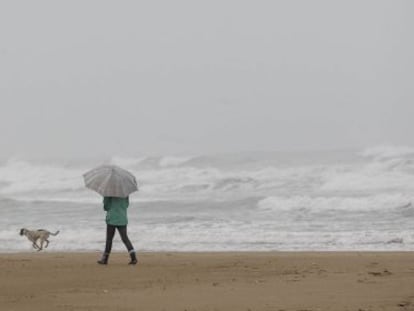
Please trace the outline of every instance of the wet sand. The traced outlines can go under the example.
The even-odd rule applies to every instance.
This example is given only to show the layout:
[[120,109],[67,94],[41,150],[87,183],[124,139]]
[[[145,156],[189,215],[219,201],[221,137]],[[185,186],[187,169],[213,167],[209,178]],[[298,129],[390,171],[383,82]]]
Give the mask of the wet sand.
[[37,253],[7,254],[0,255],[0,311],[40,310],[44,311],[73,310],[142,310],[147,311],[178,310],[182,311],[203,310],[249,311],[260,310],[284,311],[349,310],[361,311],[394,310],[414,310],[414,252],[398,253],[394,252],[374,253],[363,252],[295,253],[283,252],[261,253],[139,253],[139,263],[135,266],[127,266],[128,258],[126,253],[114,253],[108,266],[96,265],[99,253],[62,253],[43,252]]

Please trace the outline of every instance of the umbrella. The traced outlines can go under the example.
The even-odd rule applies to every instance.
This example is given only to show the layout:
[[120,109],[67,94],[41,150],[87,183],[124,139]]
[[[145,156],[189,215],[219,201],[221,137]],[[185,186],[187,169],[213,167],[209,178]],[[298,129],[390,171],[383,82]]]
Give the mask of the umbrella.
[[102,165],[87,172],[83,175],[86,187],[95,191],[105,197],[119,197],[124,198],[129,196],[129,194],[138,190],[137,183],[135,177],[129,172],[117,166],[113,165]]

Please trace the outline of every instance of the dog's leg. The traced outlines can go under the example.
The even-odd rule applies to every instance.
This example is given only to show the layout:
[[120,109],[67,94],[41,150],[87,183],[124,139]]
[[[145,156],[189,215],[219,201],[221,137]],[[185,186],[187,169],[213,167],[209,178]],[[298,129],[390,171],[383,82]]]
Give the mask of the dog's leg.
[[38,251],[39,251],[43,248],[36,243],[39,241],[39,238],[38,238],[34,240],[34,244],[35,244]]
[[46,239],[45,241],[46,243],[45,248],[47,248],[49,244],[49,240]]
[[41,239],[40,243],[40,247],[38,251],[40,251],[44,248],[43,247],[44,240]]

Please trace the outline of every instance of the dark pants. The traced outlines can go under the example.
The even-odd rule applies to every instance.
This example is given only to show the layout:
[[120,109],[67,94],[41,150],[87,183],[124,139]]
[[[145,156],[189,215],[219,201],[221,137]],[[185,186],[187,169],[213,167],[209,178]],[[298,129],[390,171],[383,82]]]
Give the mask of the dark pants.
[[134,249],[131,242],[130,241],[127,234],[127,226],[117,226],[107,224],[106,240],[105,253],[109,254],[111,251],[112,247],[112,243],[115,233],[115,229],[117,229],[121,237],[122,241],[125,245],[128,251],[129,252]]

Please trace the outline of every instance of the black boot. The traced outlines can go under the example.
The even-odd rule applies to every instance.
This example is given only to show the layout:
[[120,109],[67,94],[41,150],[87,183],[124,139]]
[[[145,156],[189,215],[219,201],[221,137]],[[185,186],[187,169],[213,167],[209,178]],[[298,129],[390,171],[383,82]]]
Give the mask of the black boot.
[[107,265],[108,263],[109,253],[103,253],[102,257],[101,259],[97,261],[97,263],[103,265]]
[[132,265],[138,264],[136,263],[138,262],[137,259],[135,250],[131,250],[130,252],[129,250],[130,257],[131,259],[129,263],[127,264]]

